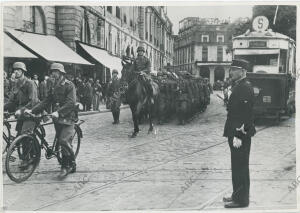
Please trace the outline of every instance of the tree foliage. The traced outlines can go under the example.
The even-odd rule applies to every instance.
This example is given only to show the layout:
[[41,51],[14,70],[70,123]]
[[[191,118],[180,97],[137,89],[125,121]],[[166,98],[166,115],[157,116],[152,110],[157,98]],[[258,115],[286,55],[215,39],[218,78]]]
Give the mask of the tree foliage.
[[271,28],[274,32],[278,32],[288,36],[296,40],[296,6],[292,6],[280,5],[278,7],[277,15],[275,25],[273,25],[273,22],[276,10],[276,6],[268,5],[259,5],[253,7],[253,18],[257,16],[264,16],[268,18],[269,22],[269,28]]

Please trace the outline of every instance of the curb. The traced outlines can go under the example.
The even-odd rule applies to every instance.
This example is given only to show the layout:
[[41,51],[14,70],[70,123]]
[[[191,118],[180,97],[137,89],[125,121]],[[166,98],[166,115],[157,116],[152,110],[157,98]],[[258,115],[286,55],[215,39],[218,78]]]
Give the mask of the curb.
[[[78,116],[81,116],[90,115],[104,113],[111,112],[111,110],[109,109],[104,109],[100,111],[94,111],[80,112],[79,111]],[[120,110],[122,109],[126,109],[130,107],[127,105],[123,105],[125,106],[121,106],[120,109]]]

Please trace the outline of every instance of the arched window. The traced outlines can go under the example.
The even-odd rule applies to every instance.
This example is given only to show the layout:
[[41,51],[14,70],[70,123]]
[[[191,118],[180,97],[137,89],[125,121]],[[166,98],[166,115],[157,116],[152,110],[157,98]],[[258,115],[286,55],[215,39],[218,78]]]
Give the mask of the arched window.
[[33,18],[34,28],[34,32],[37,33],[46,34],[46,27],[45,18],[42,8],[37,6],[34,6],[33,9]]
[[37,33],[46,34],[46,23],[45,16],[43,10],[40,6],[18,6],[16,10],[16,19],[18,23],[18,27],[19,27],[24,30],[29,32],[33,32]]

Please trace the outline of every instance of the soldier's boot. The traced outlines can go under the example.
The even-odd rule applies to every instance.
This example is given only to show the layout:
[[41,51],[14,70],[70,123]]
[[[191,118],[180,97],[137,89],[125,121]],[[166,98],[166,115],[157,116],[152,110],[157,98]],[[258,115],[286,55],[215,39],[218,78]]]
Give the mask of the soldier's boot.
[[58,176],[59,179],[64,179],[68,174],[68,169],[67,171],[68,164],[68,160],[67,156],[65,156],[63,155],[62,157],[61,170]]
[[116,124],[119,124],[120,123],[119,118],[120,114],[120,110],[116,111]]

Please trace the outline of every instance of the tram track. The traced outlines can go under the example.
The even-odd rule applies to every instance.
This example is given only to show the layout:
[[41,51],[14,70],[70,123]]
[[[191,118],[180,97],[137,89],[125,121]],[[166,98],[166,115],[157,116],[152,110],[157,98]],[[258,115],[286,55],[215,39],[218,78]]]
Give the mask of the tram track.
[[[153,169],[166,164],[187,158],[195,154],[197,154],[206,150],[216,147],[225,143],[227,143],[227,139],[222,141],[214,144],[203,148],[201,148],[193,152],[175,158],[161,163],[159,163],[144,169],[125,176],[120,178],[117,180],[112,181],[98,187],[81,192],[56,202],[49,203],[38,208],[34,209],[34,211],[41,210],[46,208],[52,206],[68,201],[72,200],[78,197],[86,195],[94,192],[103,190],[109,187],[115,186],[115,185],[126,182],[128,178],[131,178],[139,175],[144,174],[148,171],[150,171]],[[257,133],[261,132],[269,128],[274,127],[272,126],[265,126],[258,129],[257,128]],[[64,183],[68,183],[66,180]]]

